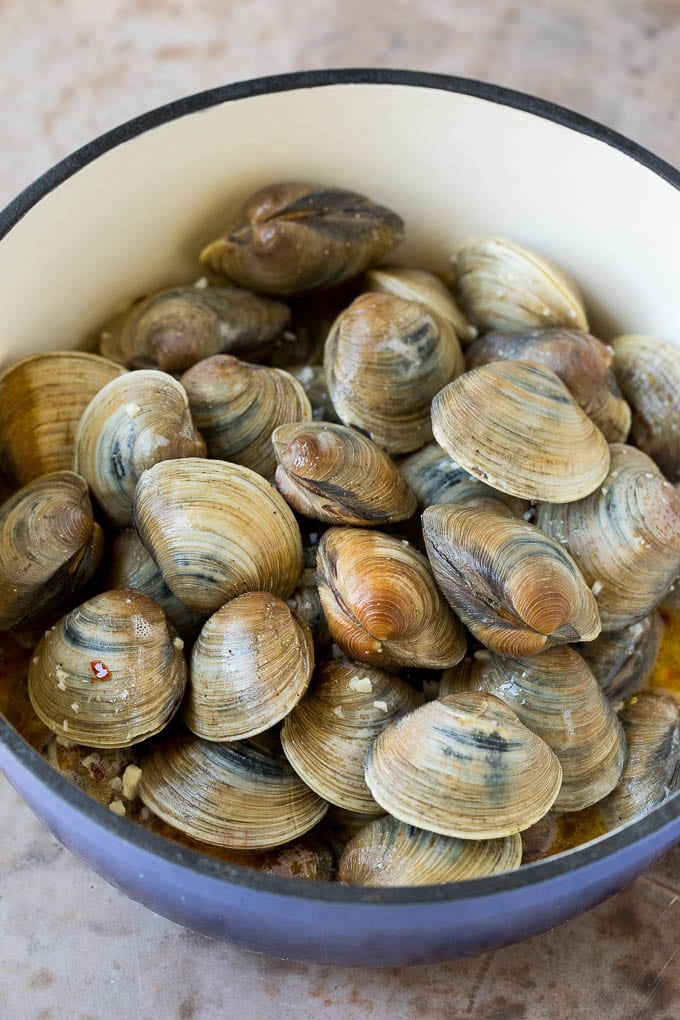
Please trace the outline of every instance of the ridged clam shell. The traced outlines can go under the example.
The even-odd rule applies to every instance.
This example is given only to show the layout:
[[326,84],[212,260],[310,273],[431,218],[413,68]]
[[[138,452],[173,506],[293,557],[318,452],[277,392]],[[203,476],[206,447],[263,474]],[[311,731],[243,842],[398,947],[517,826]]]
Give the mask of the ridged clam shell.
[[47,632],[36,649],[29,668],[29,694],[36,713],[47,726],[59,735],[90,747],[105,748],[124,747],[138,742],[160,731],[173,716],[182,698],[186,681],[186,667],[182,650],[183,644],[169,625],[162,611],[150,597],[131,590],[106,592],[89,600],[66,616]]
[[440,317],[450,323],[462,343],[470,343],[477,335],[478,331],[467,319],[461,308],[457,304],[452,293],[443,281],[433,273],[420,269],[397,266],[383,266],[367,271],[364,276],[365,289],[369,291],[387,293],[403,299],[418,302],[428,307]]
[[143,759],[140,795],[146,806],[170,825],[203,842],[238,849],[263,848],[279,846],[307,832],[325,816],[328,805],[302,782],[280,751],[257,740],[228,743],[212,743],[191,735],[179,734],[167,740],[158,742]]
[[442,675],[440,697],[465,691],[484,691],[501,699],[531,731],[543,739],[559,759],[562,770],[562,785],[552,810],[579,811],[604,798],[618,784],[626,753],[626,747],[621,725],[584,660],[569,647],[547,649],[539,655],[518,659],[504,658],[482,651]]
[[391,459],[369,439],[355,430],[325,422],[280,425],[271,437],[278,464],[276,475],[277,488],[292,507],[306,516],[331,524],[358,525],[380,525],[407,519],[417,510],[415,496]]
[[157,368],[168,373],[179,373],[203,359],[219,353],[227,353],[249,360],[259,360],[271,347],[290,321],[290,312],[286,305],[235,287],[201,288],[193,286],[164,290],[132,305],[130,309],[115,319],[101,335],[100,352],[106,356],[131,368]]
[[317,553],[317,576],[322,605],[333,639],[350,658],[380,666],[412,665],[436,669],[457,663],[463,657],[465,646],[463,628],[449,609],[436,586],[426,559],[406,543],[380,532],[349,528],[331,528],[322,536]]
[[358,428],[390,453],[408,453],[433,440],[429,409],[432,399],[439,390],[463,371],[464,363],[461,347],[451,327],[422,305],[386,294],[370,293],[359,296],[336,320],[326,342],[324,361],[329,391],[337,414],[344,424]]
[[662,620],[658,613],[654,613],[631,625],[600,636],[593,641],[577,645],[575,649],[585,660],[605,695],[616,708],[644,686],[654,667],[663,628]]
[[479,640],[496,654],[520,657],[537,654],[554,645],[595,638],[601,632],[595,599],[567,551],[533,525],[489,510],[455,505],[430,506],[423,514],[423,531],[429,559],[438,585],[459,617]]
[[182,376],[182,384],[186,390],[193,420],[205,439],[210,457],[241,464],[271,480],[276,469],[276,459],[271,439],[272,431],[285,423],[311,421],[312,410],[302,385],[287,372],[279,369],[249,364],[227,355],[216,355],[197,364]]
[[535,327],[564,326],[584,330],[588,327],[583,301],[576,284],[551,260],[526,247],[504,238],[488,236],[473,236],[461,242],[452,256],[455,274],[455,291],[461,306],[470,320],[484,332],[492,330],[518,330]]
[[468,839],[496,838],[510,835],[529,827],[550,809],[561,788],[561,768],[557,758],[544,741],[527,729],[507,706],[492,695],[470,691],[428,703],[388,727],[374,742],[366,760],[366,782],[377,802],[388,812],[405,823],[433,832]]
[[381,811],[367,788],[364,777],[364,763],[367,751],[377,736],[392,722],[422,704],[422,698],[402,680],[383,671],[356,662],[337,660],[322,665],[316,670],[309,692],[285,719],[281,733],[283,750],[294,769],[317,794],[333,804],[352,811],[373,814]]
[[111,524],[118,527],[130,526],[132,520],[132,502],[136,485],[143,472],[158,462],[186,457],[201,457],[205,455],[205,443],[194,427],[186,394],[182,386],[166,373],[152,370],[130,372],[110,382],[99,391],[84,410],[77,429],[74,442],[74,468],[86,479],[101,510]]
[[295,707],[307,690],[314,665],[314,650],[309,626],[281,599],[267,592],[248,592],[228,602],[206,622],[192,650],[189,683],[184,711],[185,723],[196,735],[212,741],[231,741],[251,737],[275,725]]
[[292,513],[277,491],[257,473],[238,465],[222,462],[188,458],[160,463],[144,473],[137,486],[134,505],[135,527],[173,593],[188,607],[198,612],[213,613],[230,599],[250,590],[266,590],[285,598],[292,592],[303,566],[300,531]]
[[215,272],[254,290],[280,295],[298,294],[334,286],[357,275],[368,266],[379,262],[401,239],[404,227],[402,219],[390,210],[357,193],[319,184],[280,182],[252,194],[221,235],[201,252],[201,261]]
[[575,560],[586,582],[594,590],[604,634],[628,626],[651,614],[663,599],[680,571],[680,494],[665,480],[652,460],[638,449],[621,444],[611,444],[611,469],[598,491],[581,500],[560,506],[543,505],[538,509],[537,524],[548,535],[563,546]]
[[0,463],[9,480],[20,487],[41,475],[60,470],[71,470],[73,463],[73,441],[78,423],[84,410],[94,395],[107,383],[125,373],[125,369],[102,357],[82,352],[67,351],[38,354],[24,359],[6,369],[0,376]]
[[451,457],[473,476],[494,487],[526,499],[560,503],[576,500],[594,491],[605,478],[609,465],[609,451],[604,436],[581,409],[554,372],[530,361],[492,362],[466,373],[438,392],[432,403],[432,422],[435,439]]

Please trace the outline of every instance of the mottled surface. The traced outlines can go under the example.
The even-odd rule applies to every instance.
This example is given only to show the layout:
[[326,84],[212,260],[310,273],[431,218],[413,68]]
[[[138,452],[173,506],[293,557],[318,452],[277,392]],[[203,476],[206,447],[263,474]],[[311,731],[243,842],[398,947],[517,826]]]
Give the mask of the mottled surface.
[[[0,205],[66,153],[124,119],[187,93],[260,74],[324,66],[408,67],[471,76],[536,93],[608,123],[676,164],[680,162],[680,77],[677,60],[680,43],[680,4],[673,0],[488,0],[483,4],[431,0],[367,3],[363,0],[192,0],[109,0],[0,0],[0,141]],[[680,848],[629,889],[583,917],[513,948],[447,965],[398,970],[355,971],[281,962],[250,955],[189,933],[122,897],[61,848],[0,778],[0,1017],[4,1020],[168,1018],[174,1020],[330,1018],[480,1018],[492,1020],[544,1020],[551,1017],[617,1020],[671,1020],[679,1013]]]

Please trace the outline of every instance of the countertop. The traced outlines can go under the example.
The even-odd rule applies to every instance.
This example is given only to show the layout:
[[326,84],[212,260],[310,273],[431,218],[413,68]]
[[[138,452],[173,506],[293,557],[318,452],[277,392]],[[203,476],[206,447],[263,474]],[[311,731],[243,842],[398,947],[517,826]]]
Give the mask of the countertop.
[[[262,74],[327,66],[390,66],[476,77],[544,96],[608,124],[680,166],[680,4],[675,0],[489,0],[485,2],[333,0],[199,0],[183,3],[172,0],[0,0],[0,146],[0,206],[58,159],[101,132],[142,111],[193,91]],[[680,1012],[680,847],[612,900],[556,930],[504,950],[445,965],[363,971],[289,963],[255,956],[190,933],[121,896],[58,844],[0,778],[0,1019],[14,1020],[166,1018],[176,1020],[325,1018],[336,1020],[472,1017],[499,1020],[545,1020],[552,1017],[673,1020]]]

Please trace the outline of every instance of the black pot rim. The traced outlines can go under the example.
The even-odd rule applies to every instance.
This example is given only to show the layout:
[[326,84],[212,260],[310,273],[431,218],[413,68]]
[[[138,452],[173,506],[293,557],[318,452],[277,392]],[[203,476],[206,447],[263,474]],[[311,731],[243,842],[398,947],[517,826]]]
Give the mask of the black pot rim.
[[[18,762],[73,810],[114,834],[118,839],[173,864],[228,884],[304,900],[321,900],[347,905],[408,905],[481,899],[496,895],[509,895],[528,886],[538,886],[568,874],[577,881],[578,873],[674,826],[680,816],[680,795],[675,795],[643,818],[581,847],[506,874],[450,884],[400,888],[369,889],[281,878],[244,867],[232,865],[185,848],[113,814],[105,805],[99,804],[59,774],[0,715],[0,740]],[[194,94],[147,112],[109,131],[67,156],[20,193],[0,214],[0,240],[5,236],[39,200],[96,158],[152,128],[222,103],[267,94],[333,85],[399,85],[459,93],[527,112],[598,140],[624,153],[680,191],[680,172],[664,160],[610,128],[559,105],[522,92],[471,79],[414,71],[372,68],[351,68],[297,72],[252,79]]]

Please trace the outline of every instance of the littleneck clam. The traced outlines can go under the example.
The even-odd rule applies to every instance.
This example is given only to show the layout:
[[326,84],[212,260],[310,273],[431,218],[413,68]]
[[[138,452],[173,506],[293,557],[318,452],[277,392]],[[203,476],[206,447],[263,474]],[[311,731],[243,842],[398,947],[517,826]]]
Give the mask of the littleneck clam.
[[334,187],[296,182],[282,182],[253,193],[217,239],[208,244],[201,254],[201,261],[216,273],[252,289],[278,295],[298,294],[334,286],[357,275],[370,265],[376,264],[401,241],[404,225],[400,217],[390,210],[357,193]]
[[273,430],[287,423],[312,421],[312,409],[302,386],[294,377],[284,370],[246,363],[228,355],[216,355],[200,362],[183,375],[181,381],[187,393],[193,420],[205,439],[210,457],[238,463],[271,479],[276,469],[276,459],[271,439]]
[[537,524],[545,533],[564,546],[576,562],[586,582],[594,591],[604,634],[628,626],[653,612],[663,599],[680,571],[680,495],[664,477],[651,459],[640,450],[621,444],[611,444],[611,470],[597,491],[581,500],[561,505],[543,505],[538,509]]
[[653,613],[639,621],[621,629],[601,635],[593,641],[577,645],[575,649],[584,659],[593,673],[604,694],[614,706],[618,707],[644,686],[653,669],[659,647],[663,625],[660,614]]
[[190,679],[184,711],[185,723],[196,735],[212,741],[233,741],[253,736],[275,725],[295,707],[307,690],[314,664],[314,650],[309,627],[282,599],[267,592],[254,591],[246,593],[228,602],[206,622],[192,650]]
[[43,475],[29,483],[8,499],[0,509],[0,631],[32,623],[61,606],[68,597],[84,586],[96,570],[104,550],[103,532],[94,520],[87,485],[83,478],[68,470]]
[[248,360],[260,360],[290,323],[290,312],[286,305],[235,287],[174,287],[157,293],[138,302],[112,322],[101,335],[100,351],[109,358],[131,368],[157,368],[168,373],[180,373],[204,358],[223,352]]
[[306,516],[328,523],[365,526],[386,524],[407,519],[417,510],[415,496],[391,459],[369,439],[356,430],[326,422],[280,425],[271,436],[278,463],[276,474],[277,488],[292,507]]
[[487,509],[456,505],[440,505],[427,508],[422,517],[425,542],[435,578],[454,611],[480,641],[496,654],[517,657],[534,655],[554,645],[593,639],[601,632],[595,599],[573,560],[563,548],[533,525]]
[[197,432],[191,417],[187,395],[182,386],[166,373],[154,370],[141,370],[128,373],[103,387],[84,410],[74,439],[74,467],[87,481],[100,508],[110,523],[118,527],[130,526],[132,519],[132,502],[137,481],[143,472],[158,462],[187,457],[203,457],[206,451],[205,443]]
[[651,337],[639,335],[623,335],[612,341],[615,357],[614,366],[618,382],[632,409],[631,443],[649,455],[658,465],[671,482],[680,482],[680,403],[677,396],[680,391],[680,350]]
[[453,459],[475,477],[498,489],[526,499],[560,503],[576,500],[591,493],[602,483],[609,467],[609,450],[604,436],[578,405],[563,383],[551,370],[529,361],[491,362],[464,374],[443,388],[432,401],[432,423],[435,439]]
[[182,650],[183,642],[169,625],[162,611],[150,597],[131,590],[119,590],[95,596],[60,620],[56,626],[48,630],[36,649],[29,668],[29,694],[36,713],[45,724],[57,734],[90,747],[101,748],[124,747],[138,742],[160,731],[173,716],[182,698],[186,681],[186,666]]
[[366,785],[364,777],[364,763],[367,751],[375,739],[388,725],[423,703],[423,698],[402,680],[382,670],[347,660],[336,660],[322,665],[316,670],[308,693],[285,719],[281,734],[283,750],[294,769],[317,794],[334,805],[353,811],[370,815],[380,811]]
[[562,768],[562,784],[552,810],[579,811],[599,801],[613,790],[619,780],[625,759],[626,747],[621,725],[584,660],[573,649],[563,646],[544,651],[539,655],[519,659],[500,657],[483,650],[443,674],[440,693],[442,697],[463,691],[484,691],[501,699],[531,731],[543,739],[556,755]]
[[454,291],[467,317],[484,332],[495,330],[514,331],[537,327],[564,326],[586,331],[588,326],[582,298],[575,283],[552,260],[503,237],[475,236],[460,242],[452,258],[456,278]]
[[432,440],[430,409],[432,399],[439,390],[463,371],[464,361],[459,342],[450,325],[421,304],[383,293],[368,293],[360,296],[336,319],[326,342],[324,361],[330,395],[337,413],[344,424],[358,428],[390,453],[409,453]]
[[339,863],[339,875],[341,882],[352,885],[373,886],[409,886],[460,881],[514,870],[519,867],[522,855],[522,841],[519,833],[497,839],[475,840],[444,836],[422,830],[387,816],[369,823],[352,838],[345,848]]
[[94,395],[110,381],[125,373],[125,369],[102,357],[82,352],[64,351],[32,355],[10,366],[0,376],[0,463],[9,480],[20,487],[43,474],[73,468],[73,441],[78,423],[84,410]]
[[260,738],[229,743],[208,742],[192,735],[179,734],[167,740],[158,742],[143,759],[140,795],[150,810],[174,827],[203,842],[240,849],[275,847],[295,839],[312,828],[326,813],[328,805],[304,784],[272,741]]
[[405,823],[437,833],[469,839],[483,839],[507,836],[529,827],[550,809],[560,790],[562,772],[558,759],[545,742],[524,726],[513,711],[496,697],[478,691],[451,695],[418,708],[384,730],[369,750],[366,762],[366,782],[376,801],[388,812]]
[[322,605],[333,639],[350,658],[380,666],[419,666],[435,669],[457,664],[465,652],[465,639],[463,629],[438,590],[426,559],[407,543],[377,531],[349,528],[331,528],[321,537],[317,557],[317,576]]
[[476,327],[469,323],[465,315],[456,302],[452,293],[443,281],[433,273],[419,269],[396,266],[383,266],[367,271],[364,276],[365,290],[390,294],[405,300],[415,301],[425,305],[452,326],[461,343],[470,343],[478,334]]
[[494,361],[519,360],[535,362],[553,371],[562,381],[582,409],[601,431],[609,442],[625,442],[631,425],[631,412],[618,387],[612,366],[614,359],[613,350],[588,333],[559,327],[512,333],[490,333],[478,339],[467,351],[466,363],[469,370]]
[[134,504],[135,527],[160,570],[167,585],[185,605],[197,612],[213,613],[230,599],[250,590],[266,590],[285,598],[292,592],[302,570],[302,550],[300,532],[292,512],[277,491],[258,474],[239,465],[218,461],[186,458],[159,463],[144,473],[137,486]]

